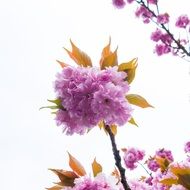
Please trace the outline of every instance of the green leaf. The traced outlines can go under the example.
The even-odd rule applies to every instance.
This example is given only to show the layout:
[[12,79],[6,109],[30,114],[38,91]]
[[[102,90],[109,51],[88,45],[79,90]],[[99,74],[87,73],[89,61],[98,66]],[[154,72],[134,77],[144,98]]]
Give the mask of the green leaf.
[[53,103],[56,105],[50,106],[45,106],[40,108],[40,110],[45,108],[54,109],[52,110],[57,109],[63,109],[64,111],[64,106],[63,108],[62,103],[60,99],[56,99],[54,100],[49,100],[47,101]]
[[121,63],[118,67],[118,71],[123,71],[127,73],[127,77],[126,80],[127,80],[129,84],[134,80],[135,76],[135,74],[137,66],[137,60],[139,59],[135,58],[130,61],[125,63]]
[[126,97],[129,103],[134,105],[137,106],[138,106],[142,108],[152,107],[153,109],[153,106],[148,103],[146,99],[139,95],[135,94],[128,94]]
[[40,110],[43,109],[47,108],[50,109],[59,109],[59,106],[43,106],[45,107],[41,107]]
[[128,121],[129,123],[138,127],[138,126],[133,117],[130,117],[132,118]]
[[60,106],[62,102],[61,101],[60,99],[57,99],[53,100],[48,100],[48,101],[57,105]]

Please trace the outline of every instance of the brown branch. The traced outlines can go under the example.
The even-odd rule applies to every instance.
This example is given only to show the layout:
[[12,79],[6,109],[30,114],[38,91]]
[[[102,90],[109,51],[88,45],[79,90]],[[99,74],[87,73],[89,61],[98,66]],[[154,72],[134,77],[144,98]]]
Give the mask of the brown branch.
[[121,162],[121,158],[119,153],[119,149],[118,151],[117,146],[115,141],[115,137],[111,130],[109,125],[107,125],[106,124],[105,129],[108,133],[111,141],[113,154],[114,156],[115,161],[115,165],[116,165],[120,173],[121,181],[122,184],[124,188],[124,190],[131,190],[126,180],[125,173],[125,169],[122,167]]

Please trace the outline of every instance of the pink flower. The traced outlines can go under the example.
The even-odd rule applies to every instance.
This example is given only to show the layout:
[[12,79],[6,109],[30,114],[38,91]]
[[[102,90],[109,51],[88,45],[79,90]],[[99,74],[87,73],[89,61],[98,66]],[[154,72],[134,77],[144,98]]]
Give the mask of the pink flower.
[[190,25],[190,20],[187,15],[182,15],[178,17],[175,26],[176,24],[176,27],[182,28],[186,28],[189,23]]
[[190,153],[190,141],[186,142],[184,149],[185,153]]
[[134,0],[128,0],[126,1],[130,4],[134,2]]
[[167,45],[163,44],[156,44],[155,48],[155,52],[156,52],[158,56],[160,56],[164,54],[166,54],[170,52],[171,52],[171,48]]
[[128,148],[126,152],[125,150],[124,158],[123,156],[125,164],[128,169],[132,170],[136,168],[137,167],[136,163],[144,158],[145,153],[144,152],[144,151],[133,148],[129,148],[129,150]]
[[64,189],[62,190],[120,190],[124,189],[119,185],[121,184],[117,185],[116,186],[117,181],[113,176],[107,177],[104,174],[100,173],[93,179],[89,178],[91,177],[85,176],[80,178],[76,178],[74,182],[75,184],[75,186],[73,187],[64,187]]
[[123,8],[125,5],[126,4],[124,0],[112,0],[113,5],[117,8]]
[[161,167],[159,165],[154,158],[150,158],[152,159],[148,159],[146,163],[148,168],[152,171],[155,172]]
[[147,24],[148,22],[149,24],[150,20],[152,17],[153,16],[151,12],[143,6],[141,6],[136,10],[135,15],[138,17],[142,17],[143,18],[143,22]]
[[123,125],[130,119],[132,110],[130,105],[127,101],[125,97],[129,89],[128,83],[124,80],[126,77],[126,72],[117,72],[117,67],[109,68],[102,70],[91,68],[86,68],[80,67],[76,68],[72,67],[64,67],[62,72],[58,74],[55,83],[55,91],[57,95],[57,99],[61,100],[61,108],[57,111],[56,116],[56,121],[58,126],[63,126],[63,130],[66,131],[66,134],[71,135],[74,133],[82,134],[89,129],[97,125],[100,121],[104,120],[107,125],[117,124],[118,125]]
[[162,34],[160,38],[163,43],[167,45],[170,45],[173,41],[173,40],[170,35],[166,33],[167,34]]
[[156,151],[156,156],[158,156],[162,158],[166,159],[171,162],[173,162],[174,161],[172,153],[170,150],[167,150],[163,148],[164,149],[158,149],[160,150]]
[[151,186],[152,184],[153,177],[149,177],[147,178],[146,178],[145,182],[149,185]]
[[186,188],[185,188],[181,185],[172,185],[170,188],[170,190],[186,190]]
[[157,22],[160,24],[165,24],[169,22],[169,17],[168,13],[163,13],[165,14],[161,14],[157,16]]
[[188,156],[186,160],[188,162],[190,162],[190,156]]
[[159,0],[148,0],[146,1],[150,4],[157,4],[157,1]]
[[150,186],[146,183],[142,181],[136,180],[131,180],[130,182],[129,180],[129,185],[131,189],[132,190],[152,190],[151,186]]
[[158,42],[161,38],[162,34],[162,31],[161,30],[157,28],[155,32],[152,32],[151,36],[151,40],[156,41],[154,42]]
[[162,173],[159,169],[155,174],[152,180],[152,190],[168,190],[168,185],[165,185],[161,183],[160,182],[159,184],[160,180],[162,180],[165,175],[166,174]]

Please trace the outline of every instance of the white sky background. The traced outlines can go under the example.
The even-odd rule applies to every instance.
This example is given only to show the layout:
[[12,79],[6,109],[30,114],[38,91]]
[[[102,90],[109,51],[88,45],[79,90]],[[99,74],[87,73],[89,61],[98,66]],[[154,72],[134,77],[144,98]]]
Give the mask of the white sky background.
[[[173,150],[174,155],[179,161],[184,158],[183,145],[190,137],[190,64],[181,59],[170,56],[158,57],[152,53],[154,44],[149,39],[150,34],[154,29],[153,25],[146,26],[139,20],[134,17],[135,6],[129,6],[121,10],[114,9],[110,0],[34,0],[30,1],[22,0],[0,0],[0,85],[1,91],[0,96],[1,116],[0,150],[0,182],[2,190],[39,190],[52,185],[58,179],[46,168],[60,168],[69,169],[67,151],[68,151],[82,162],[89,174],[91,172],[90,165],[95,156],[104,167],[107,173],[112,171],[114,164],[109,139],[103,132],[96,128],[86,135],[82,136],[76,135],[68,137],[62,133],[61,128],[57,128],[49,110],[38,111],[40,107],[48,104],[46,100],[55,98],[52,83],[55,79],[55,74],[61,70],[60,66],[54,61],[57,59],[72,63],[62,47],[70,48],[70,37],[78,47],[90,55],[95,65],[98,63],[102,49],[108,42],[111,35],[113,49],[119,46],[118,52],[119,62],[127,61],[135,57],[139,58],[139,63],[136,78],[131,87],[131,93],[138,93],[145,97],[156,109],[145,109],[135,108],[134,115],[139,126],[138,128],[128,124],[120,129],[116,138],[119,148],[134,146],[143,149],[149,154],[153,154],[156,149],[164,147]],[[162,11],[168,11],[173,19],[182,13],[188,13],[190,9],[188,0],[175,1],[167,2],[160,0]],[[146,173],[140,169],[141,175]]]

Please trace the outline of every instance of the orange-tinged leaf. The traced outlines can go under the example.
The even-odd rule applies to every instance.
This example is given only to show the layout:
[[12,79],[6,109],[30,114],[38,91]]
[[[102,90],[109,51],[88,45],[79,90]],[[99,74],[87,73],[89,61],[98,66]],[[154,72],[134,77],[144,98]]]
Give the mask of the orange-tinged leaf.
[[136,69],[138,64],[137,65],[137,60],[139,59],[135,58],[130,61],[125,63],[121,63],[118,67],[118,71],[123,71],[127,73],[127,77],[126,80],[127,80],[129,84],[134,80],[135,76]]
[[59,169],[54,169],[50,168],[49,170],[53,171],[57,176],[59,174],[69,178],[76,178],[79,176],[77,174],[72,171],[70,171]]
[[139,180],[139,181],[143,181],[143,182],[148,178],[145,176],[141,176]]
[[[104,121],[100,121],[98,124],[98,126],[99,128],[104,130],[106,134],[108,134],[107,130],[104,128],[106,127]],[[111,125],[109,126],[110,128],[112,133],[115,135],[117,134],[117,126],[115,125]]]
[[102,65],[103,61],[105,58],[106,57],[110,55],[112,53],[110,49],[111,42],[111,38],[109,38],[109,42],[108,45],[105,46],[102,51],[100,62],[100,66],[102,69]]
[[122,151],[125,152],[128,150],[125,148],[121,148]]
[[184,167],[185,168],[177,167],[173,166],[175,167],[171,167],[171,172],[176,175],[180,175],[178,174],[182,175],[189,174],[190,176],[190,168]]
[[117,169],[116,167],[112,173],[113,176],[117,176],[120,177],[120,174],[118,170]]
[[120,180],[120,174],[118,170],[116,169],[118,168],[115,168],[111,175],[115,177],[118,181],[117,184],[119,184]]
[[60,65],[62,68],[69,66],[69,65],[65,63],[58,60],[56,60]]
[[138,127],[138,126],[133,117],[130,117],[132,118],[128,121],[129,123]]
[[102,55],[101,59],[107,57],[109,54],[110,56],[111,50],[110,52],[111,38],[109,38],[109,42],[108,45],[105,46],[102,51]]
[[104,121],[100,121],[98,124],[98,127],[101,129],[105,127]]
[[63,189],[63,186],[55,185],[57,186],[54,186],[50,188],[45,188],[48,190],[59,190]]
[[96,160],[96,158],[95,158],[92,164],[92,169],[94,177],[98,176],[96,175],[102,172],[102,167]]
[[110,128],[113,134],[116,135],[117,133],[117,126],[115,125],[111,125]]
[[137,63],[138,59],[136,58],[132,59],[131,61],[119,64],[118,69],[118,71],[124,71],[128,69],[133,69],[137,67]]
[[113,67],[117,65],[118,65],[117,54],[117,49],[112,53],[111,51],[110,54],[108,56],[104,57],[104,58],[101,63],[101,65],[100,63],[101,69],[105,69],[107,67]]
[[103,129],[107,136],[108,133],[105,128],[105,124],[104,121],[100,121],[98,124],[98,128],[99,126],[100,130]]
[[173,174],[178,178],[178,184],[180,184],[185,187],[185,188],[190,189],[190,168],[188,167],[182,167],[184,168],[173,166],[175,167],[171,167],[171,169],[170,169]]
[[185,188],[190,189],[190,175],[186,174],[182,175],[178,175],[178,183],[185,187]]
[[161,183],[165,185],[173,185],[173,184],[177,185],[178,184],[178,180],[173,178],[165,178],[167,179],[163,179],[159,181]]
[[61,181],[60,183],[56,183],[63,186],[74,186],[74,180],[79,177],[77,174],[72,171],[69,171],[57,169],[48,169],[54,172],[59,178]]
[[140,107],[142,108],[153,107],[153,106],[148,103],[146,99],[139,95],[135,94],[128,94],[126,97],[129,103]]
[[79,175],[82,176],[86,175],[86,172],[84,168],[79,161],[75,158],[68,152],[69,156],[69,165],[73,170],[75,172]]
[[167,159],[157,156],[158,157],[155,157],[156,162],[157,162],[160,167],[162,172],[164,172],[168,167],[170,163]]
[[85,67],[92,66],[92,63],[90,58],[86,53],[82,51],[70,40],[70,41],[72,48],[72,52],[68,50],[65,48],[64,48],[72,59],[79,65]]

